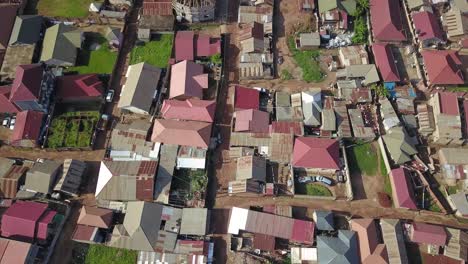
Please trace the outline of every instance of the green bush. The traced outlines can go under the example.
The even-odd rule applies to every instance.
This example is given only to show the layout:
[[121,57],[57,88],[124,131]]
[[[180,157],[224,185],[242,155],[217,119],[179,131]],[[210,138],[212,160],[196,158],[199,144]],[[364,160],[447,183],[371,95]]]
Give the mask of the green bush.
[[284,80],[291,80],[293,78],[292,74],[288,71],[289,70],[283,69],[281,73],[281,79]]
[[217,53],[219,54],[216,54],[210,57],[210,61],[214,64],[217,65],[221,65],[222,63],[222,61],[221,54]]

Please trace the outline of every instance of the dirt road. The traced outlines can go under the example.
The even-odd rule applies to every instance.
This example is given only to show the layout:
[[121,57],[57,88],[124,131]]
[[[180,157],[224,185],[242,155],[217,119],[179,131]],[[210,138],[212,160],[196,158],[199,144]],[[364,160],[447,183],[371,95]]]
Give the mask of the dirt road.
[[375,218],[396,218],[447,226],[464,229],[468,228],[468,223],[460,223],[455,217],[438,214],[427,214],[420,211],[412,211],[404,209],[394,208],[383,208],[370,201],[363,200],[357,201],[337,201],[304,199],[285,197],[260,197],[253,199],[250,197],[240,197],[218,196],[216,200],[215,208],[230,208],[234,206],[247,208],[251,206],[280,205],[288,205],[298,207],[304,207],[310,209],[317,209],[330,210],[355,216]]
[[100,161],[104,158],[105,150],[103,149],[91,151],[49,151],[42,149],[26,149],[16,148],[9,146],[0,146],[0,157],[20,157],[26,159],[35,160],[39,158],[58,160],[69,159],[76,159],[84,161]]

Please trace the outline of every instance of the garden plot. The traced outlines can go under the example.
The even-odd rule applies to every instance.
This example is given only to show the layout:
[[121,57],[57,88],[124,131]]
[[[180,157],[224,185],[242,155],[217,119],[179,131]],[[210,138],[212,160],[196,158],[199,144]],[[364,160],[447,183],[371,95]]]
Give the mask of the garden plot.
[[50,148],[86,148],[91,146],[91,142],[95,127],[99,119],[99,112],[91,111],[93,112],[68,112],[55,117],[52,121],[49,130],[47,142],[47,146]]

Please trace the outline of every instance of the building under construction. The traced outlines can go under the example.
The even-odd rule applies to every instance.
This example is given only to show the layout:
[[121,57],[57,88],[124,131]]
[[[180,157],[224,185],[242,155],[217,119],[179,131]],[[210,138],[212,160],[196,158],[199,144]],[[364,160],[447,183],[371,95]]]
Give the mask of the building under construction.
[[215,14],[215,6],[216,0],[173,0],[173,7],[176,13],[178,19],[185,20],[191,23],[197,22],[201,22],[205,21],[214,20]]

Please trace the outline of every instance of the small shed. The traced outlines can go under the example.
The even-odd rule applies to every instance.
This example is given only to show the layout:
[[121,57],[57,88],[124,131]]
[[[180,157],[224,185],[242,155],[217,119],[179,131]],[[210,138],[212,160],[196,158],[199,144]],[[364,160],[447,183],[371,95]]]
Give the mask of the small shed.
[[320,34],[317,32],[313,32],[311,33],[301,33],[296,41],[296,48],[303,50],[306,50],[315,49],[319,47],[321,43]]

